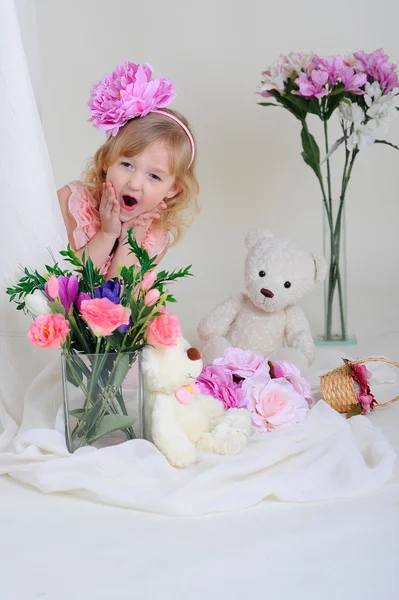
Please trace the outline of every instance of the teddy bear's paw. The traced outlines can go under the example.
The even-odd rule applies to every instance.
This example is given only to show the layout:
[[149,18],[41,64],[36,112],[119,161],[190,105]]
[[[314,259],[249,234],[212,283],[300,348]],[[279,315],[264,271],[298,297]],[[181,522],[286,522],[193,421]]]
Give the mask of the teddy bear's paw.
[[212,434],[210,433],[206,433],[201,436],[201,438],[197,441],[196,446],[199,451],[206,452],[213,452],[213,441]]
[[216,438],[214,445],[214,452],[219,454],[230,455],[235,455],[240,453],[247,443],[248,436],[243,431],[232,428],[230,428],[225,434],[223,438]]
[[175,438],[172,445],[168,447],[167,451],[164,453],[167,459],[172,466],[179,468],[184,468],[193,465],[197,460],[197,453],[195,448],[189,441],[184,438],[180,439],[179,438]]

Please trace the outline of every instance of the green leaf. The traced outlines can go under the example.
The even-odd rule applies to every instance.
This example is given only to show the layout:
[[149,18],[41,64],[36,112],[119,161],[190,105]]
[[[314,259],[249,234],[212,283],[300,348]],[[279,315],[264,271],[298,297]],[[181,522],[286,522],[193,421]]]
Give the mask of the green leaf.
[[315,173],[318,178],[320,178],[320,151],[315,139],[312,135],[307,128],[306,123],[303,123],[301,134],[302,145],[303,149],[302,156],[304,160],[312,169]]
[[348,419],[354,416],[362,414],[363,410],[361,404],[359,403],[347,413],[346,418]]
[[106,340],[118,353],[121,349],[121,344],[123,337],[123,335],[119,333],[115,333],[107,337]]
[[259,102],[258,104],[262,106],[270,106],[280,108],[282,108],[282,106],[280,106],[277,104],[270,102]]
[[73,370],[67,358],[66,363],[66,370],[67,380],[71,383],[76,387],[80,387],[83,381],[83,376],[80,370],[75,364]]
[[87,441],[89,445],[91,444],[103,436],[108,434],[114,431],[121,430],[125,429],[133,425],[135,420],[133,417],[122,415],[118,415],[108,415],[104,416],[102,420],[98,423],[96,429],[90,436]]
[[129,370],[131,365],[130,360],[129,354],[121,354],[116,360],[118,361],[116,366],[113,371],[110,379],[109,384],[113,386],[118,387],[123,383]]
[[338,148],[345,140],[345,136],[343,136],[337,140],[330,149],[328,153],[325,157],[321,163],[322,164],[327,161]]
[[82,409],[73,409],[69,411],[70,414],[79,420],[81,420],[85,412],[85,409],[81,408]]
[[65,317],[66,313],[65,309],[63,306],[58,300],[54,300],[54,301],[48,303],[49,306],[54,313],[58,313],[64,315]]
[[375,143],[378,144],[384,144],[392,147],[398,150],[399,150],[399,147],[391,143],[384,140],[375,140]]

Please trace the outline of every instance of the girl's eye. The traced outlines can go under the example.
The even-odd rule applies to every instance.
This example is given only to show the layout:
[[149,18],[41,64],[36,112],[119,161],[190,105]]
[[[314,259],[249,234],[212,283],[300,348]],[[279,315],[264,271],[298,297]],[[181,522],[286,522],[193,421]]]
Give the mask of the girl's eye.
[[150,177],[155,180],[157,181],[161,181],[160,177],[155,174],[151,173],[153,174],[150,174]]
[[128,162],[122,162],[122,164],[121,162],[122,166],[127,167],[131,167],[131,164]]

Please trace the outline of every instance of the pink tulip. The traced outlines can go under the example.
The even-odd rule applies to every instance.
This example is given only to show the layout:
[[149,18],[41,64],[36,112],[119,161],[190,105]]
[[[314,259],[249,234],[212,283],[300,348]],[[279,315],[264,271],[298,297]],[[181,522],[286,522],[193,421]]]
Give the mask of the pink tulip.
[[144,299],[144,302],[146,306],[153,306],[158,301],[160,297],[160,293],[158,289],[152,289],[147,292],[147,293]]
[[59,295],[59,284],[58,280],[56,276],[52,275],[48,281],[45,286],[45,290],[49,297],[53,300],[55,300]]
[[153,286],[156,279],[156,274],[155,270],[153,270],[145,274],[142,282],[141,283],[141,288],[144,292],[148,290]]

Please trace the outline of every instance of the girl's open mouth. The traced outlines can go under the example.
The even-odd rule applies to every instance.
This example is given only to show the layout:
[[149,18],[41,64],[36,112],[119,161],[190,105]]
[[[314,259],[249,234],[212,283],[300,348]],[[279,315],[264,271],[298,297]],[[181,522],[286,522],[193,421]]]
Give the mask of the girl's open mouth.
[[123,195],[122,198],[122,205],[124,209],[130,211],[134,210],[134,209],[138,203],[136,199],[134,197],[127,195]]

